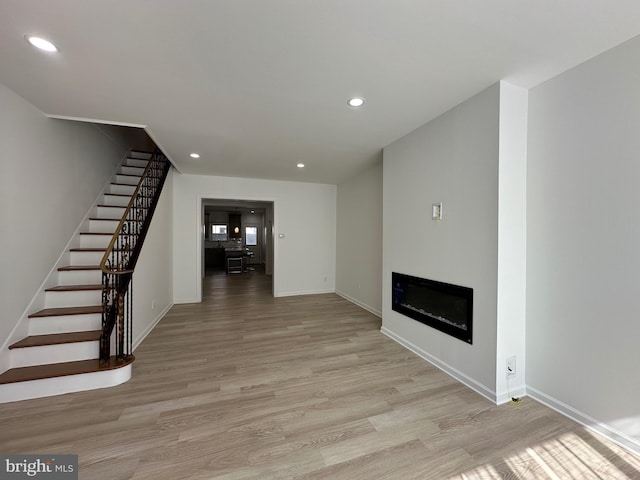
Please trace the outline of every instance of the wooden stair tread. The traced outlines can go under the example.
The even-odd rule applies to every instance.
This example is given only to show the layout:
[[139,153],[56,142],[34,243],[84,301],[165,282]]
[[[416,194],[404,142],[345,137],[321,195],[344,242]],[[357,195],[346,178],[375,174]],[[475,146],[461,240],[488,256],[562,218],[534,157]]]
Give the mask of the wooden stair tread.
[[96,270],[100,270],[100,266],[98,265],[70,265],[68,266],[60,267],[59,266],[58,271],[75,271]]
[[[102,221],[121,222],[119,221],[123,218],[91,218],[88,220],[97,221]],[[132,219],[128,219],[130,220],[125,220],[129,222],[133,221],[138,222],[142,222],[142,220]],[[113,235],[113,234],[114,233],[110,234]]]
[[125,197],[130,197],[133,195],[122,194],[108,193],[104,193],[105,196]]
[[22,348],[38,346],[56,345],[61,344],[74,343],[92,341],[99,341],[101,334],[101,330],[94,330],[92,331],[86,331],[66,333],[49,334],[29,336],[9,346],[9,349]]
[[[126,209],[127,207],[128,206],[116,205],[112,205],[98,204],[97,207],[108,208],[113,208]],[[132,208],[142,209],[146,209],[149,207],[143,206],[132,206]]]
[[114,182],[109,185],[121,186],[132,187],[134,188],[138,185],[128,184],[121,183],[115,182]]
[[[94,247],[79,247],[77,248],[72,248],[68,250],[71,252],[106,252],[106,248]],[[112,251],[120,252],[121,251],[125,251],[117,248],[113,248]]]
[[34,313],[28,316],[32,318],[53,316],[76,315],[89,314],[102,313],[103,309],[102,305],[94,305],[90,306],[66,307],[47,308]]
[[0,375],[0,384],[8,384],[12,383],[73,375],[97,372],[111,370],[124,367],[132,363],[136,358],[132,355],[128,360],[119,360],[112,356],[106,365],[101,366],[99,360],[95,359],[42,365],[23,367],[11,369]]
[[95,232],[81,232],[80,235],[98,235],[111,236],[115,235],[113,233]]
[[61,285],[45,289],[45,291],[50,292],[63,292],[80,291],[84,291],[103,290],[103,284],[83,284],[81,285]]

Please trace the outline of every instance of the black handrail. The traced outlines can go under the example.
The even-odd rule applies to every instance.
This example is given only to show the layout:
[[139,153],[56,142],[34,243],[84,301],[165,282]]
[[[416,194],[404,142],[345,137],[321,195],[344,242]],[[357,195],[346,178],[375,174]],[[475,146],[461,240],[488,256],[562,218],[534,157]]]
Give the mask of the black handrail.
[[115,330],[116,345],[115,352],[116,362],[128,362],[133,355],[132,336],[132,312],[133,308],[132,277],[138,259],[166,178],[171,164],[160,150],[156,150],[151,156],[142,176],[122,217],[101,262],[103,293],[102,332],[100,340],[100,363],[104,365],[108,364],[111,356],[111,338]]

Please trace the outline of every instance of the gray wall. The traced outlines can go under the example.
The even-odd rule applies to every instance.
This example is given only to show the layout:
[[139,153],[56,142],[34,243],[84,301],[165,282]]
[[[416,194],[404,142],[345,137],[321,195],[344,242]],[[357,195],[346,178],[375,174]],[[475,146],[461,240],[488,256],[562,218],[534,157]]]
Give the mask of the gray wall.
[[336,257],[336,291],[342,296],[380,316],[382,307],[382,161],[337,186],[337,234]]
[[[382,296],[383,314],[383,331],[449,371],[491,398],[495,396],[496,374],[496,341],[498,238],[498,167],[500,86],[496,84],[468,100],[384,149],[383,212],[384,223]],[[391,275],[393,271],[474,288],[474,333],[472,346],[391,310]],[[431,204],[443,202],[444,217],[441,222],[431,221]]]
[[0,231],[0,346],[4,343],[59,257],[83,218],[112,174],[118,162],[122,160],[127,148],[106,126],[98,128],[94,125],[47,118],[44,114],[0,83],[0,221],[2,225]]
[[640,288],[640,159],[640,38],[636,38],[545,83],[530,92],[529,138],[527,184],[527,391],[557,408],[583,418],[584,423],[593,424],[603,422],[616,431],[633,438],[640,453],[640,362],[638,304]]

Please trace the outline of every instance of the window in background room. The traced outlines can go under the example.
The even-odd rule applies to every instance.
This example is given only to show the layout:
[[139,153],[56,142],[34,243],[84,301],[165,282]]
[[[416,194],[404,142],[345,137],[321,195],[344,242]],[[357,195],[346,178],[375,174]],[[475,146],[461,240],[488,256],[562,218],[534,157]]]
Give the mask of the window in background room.
[[256,246],[257,244],[257,227],[253,226],[248,226],[246,227],[245,228],[245,237],[246,245],[249,246]]
[[211,224],[211,239],[214,241],[227,241],[228,239],[227,230],[228,228],[226,224]]

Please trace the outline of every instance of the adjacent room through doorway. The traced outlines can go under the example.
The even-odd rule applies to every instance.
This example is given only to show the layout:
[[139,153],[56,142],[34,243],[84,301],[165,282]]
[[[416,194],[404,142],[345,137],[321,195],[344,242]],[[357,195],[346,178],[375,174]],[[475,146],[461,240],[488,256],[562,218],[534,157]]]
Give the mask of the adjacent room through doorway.
[[246,275],[273,275],[274,261],[273,231],[274,217],[274,202],[247,200],[215,199],[202,199],[202,277]]

